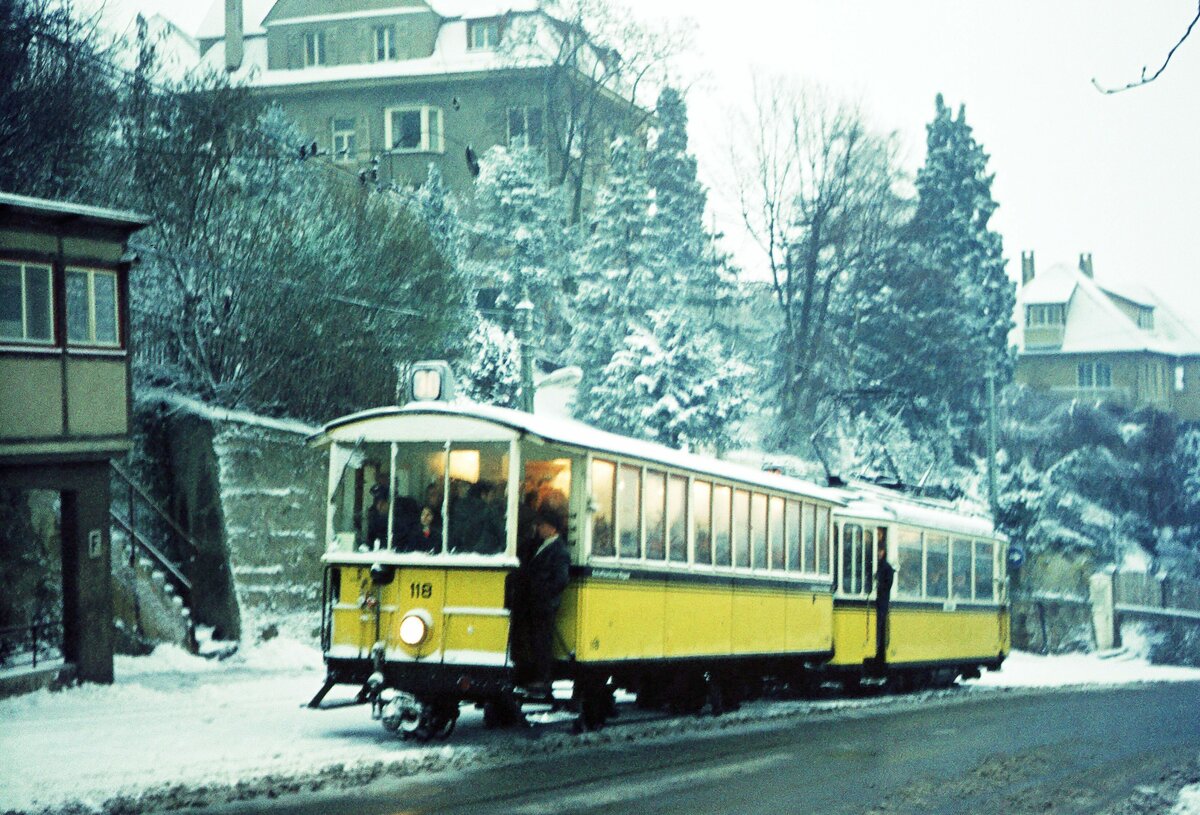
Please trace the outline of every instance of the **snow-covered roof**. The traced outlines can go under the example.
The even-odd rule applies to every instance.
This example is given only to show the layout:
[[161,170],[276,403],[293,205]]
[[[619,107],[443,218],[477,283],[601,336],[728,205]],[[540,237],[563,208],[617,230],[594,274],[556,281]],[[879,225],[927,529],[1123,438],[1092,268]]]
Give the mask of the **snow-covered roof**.
[[[230,75],[230,81],[252,83],[264,72],[267,64],[267,41],[265,37],[246,37],[243,42],[243,58],[241,66]],[[225,54],[225,40],[219,40],[205,53],[199,64],[199,70],[226,73]]]
[[445,18],[481,19],[504,16],[513,13],[531,13],[539,10],[539,2],[535,0],[425,0],[435,13]]
[[[800,494],[834,504],[844,504],[843,494],[802,479],[754,470],[728,461],[687,453],[662,445],[630,438],[607,432],[575,420],[556,416],[535,415],[509,409],[467,402],[439,403],[411,403],[403,407],[383,407],[353,414],[330,421],[313,439],[314,443],[392,440],[403,434],[424,432],[420,418],[439,417],[454,420],[457,428],[469,428],[471,421],[480,426],[469,431],[477,434],[474,440],[501,440],[529,435],[551,442],[660,464],[664,466],[690,470],[749,485]],[[427,438],[441,440],[437,430],[431,428]]]
[[978,507],[967,504],[958,504],[907,495],[875,485],[854,482],[838,490],[845,506],[834,511],[836,515],[844,518],[887,523],[896,523],[937,530],[960,535],[1005,539],[995,528],[991,518]]
[[[1026,315],[1023,306],[1042,304],[1065,304],[1066,319],[1061,347],[1025,349],[1021,332],[1022,354],[1047,353],[1148,352],[1175,356],[1200,355],[1200,337],[1188,325],[1148,291],[1129,284],[1100,283],[1076,269],[1064,264],[1057,264],[1042,272],[1018,292],[1018,324],[1024,326]],[[1114,302],[1113,295],[1153,310],[1153,327],[1143,328]]]
[[29,212],[44,216],[64,216],[68,218],[83,217],[112,224],[140,228],[152,224],[152,219],[148,216],[133,212],[111,209],[0,192],[0,214],[10,210]]
[[[276,0],[242,0],[243,18],[243,32],[246,37],[265,36],[266,32],[262,22],[275,4]],[[213,0],[211,5],[196,34],[198,39],[223,39],[225,35],[225,0]]]

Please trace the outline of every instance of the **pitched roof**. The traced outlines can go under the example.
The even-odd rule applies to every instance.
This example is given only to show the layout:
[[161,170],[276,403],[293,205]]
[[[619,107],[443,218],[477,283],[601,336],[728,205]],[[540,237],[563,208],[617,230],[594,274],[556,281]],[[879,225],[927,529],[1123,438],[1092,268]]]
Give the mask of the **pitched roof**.
[[[1174,356],[1200,355],[1200,335],[1147,290],[1125,283],[1100,283],[1068,265],[1057,264],[1042,272],[1019,291],[1017,323],[1024,328],[1025,305],[1062,304],[1066,306],[1066,323],[1061,347],[1025,349],[1022,332],[1018,332],[1021,353],[1151,352]],[[1114,297],[1153,309],[1153,328],[1143,328],[1114,302]]]
[[[263,36],[266,32],[262,24],[264,19],[274,6],[277,0],[242,0],[243,14],[243,36]],[[208,12],[201,23],[196,35],[197,39],[223,39],[225,35],[225,0],[213,0]]]

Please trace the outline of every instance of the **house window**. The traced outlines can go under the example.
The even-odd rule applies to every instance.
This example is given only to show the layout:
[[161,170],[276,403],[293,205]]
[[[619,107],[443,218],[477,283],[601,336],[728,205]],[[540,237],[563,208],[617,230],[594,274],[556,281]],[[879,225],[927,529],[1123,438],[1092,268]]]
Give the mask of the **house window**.
[[53,316],[51,290],[51,268],[47,266],[13,263],[0,263],[0,340],[10,340],[41,343],[53,343]]
[[397,56],[395,40],[395,26],[385,26],[374,29],[374,53],[376,62],[395,60]]
[[473,50],[494,50],[499,43],[500,35],[500,23],[498,19],[475,20],[468,23],[468,49]]
[[1036,305],[1026,306],[1027,326],[1038,326],[1061,325],[1065,324],[1065,306],[1061,304]]
[[1078,387],[1084,389],[1103,389],[1112,387],[1112,377],[1110,364],[1103,362],[1082,362],[1077,365],[1077,379]]
[[354,160],[356,152],[356,120],[352,118],[333,118],[332,123],[332,135],[331,142],[333,155],[336,160]]
[[1181,392],[1185,390],[1185,373],[1184,366],[1180,365],[1175,365],[1175,389],[1177,392]]
[[321,66],[327,64],[326,41],[325,32],[317,31],[315,32],[305,32],[304,37],[304,67]]
[[389,150],[400,152],[444,152],[443,123],[442,112],[439,108],[428,106],[417,106],[401,108],[388,108],[385,119],[386,127],[385,139]]
[[119,345],[118,328],[119,320],[117,290],[117,276],[113,272],[94,270],[68,269],[66,275],[66,297],[67,341],[71,344],[114,346]]
[[514,107],[508,109],[508,145],[515,148],[540,146],[543,140],[542,109],[534,107]]

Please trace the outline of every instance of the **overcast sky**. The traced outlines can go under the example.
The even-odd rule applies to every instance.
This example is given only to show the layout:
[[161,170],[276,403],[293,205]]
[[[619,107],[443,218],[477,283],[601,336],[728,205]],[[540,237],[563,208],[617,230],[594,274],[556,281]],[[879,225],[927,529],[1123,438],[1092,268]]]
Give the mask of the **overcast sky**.
[[[1091,79],[1116,87],[1136,78],[1144,65],[1156,70],[1196,13],[1196,0],[1007,0],[1003,3],[956,0],[742,0],[736,3],[699,0],[644,0],[634,5],[639,14],[693,18],[697,58],[683,69],[698,80],[690,92],[693,144],[716,200],[721,227],[730,234],[743,267],[759,263],[757,253],[737,239],[735,217],[727,172],[731,111],[745,104],[751,70],[771,71],[822,85],[831,94],[857,102],[876,129],[900,134],[907,169],[914,173],[924,159],[924,129],[939,91],[954,108],[963,103],[977,139],[990,155],[998,210],[992,224],[1002,233],[1011,276],[1017,276],[1021,249],[1035,249],[1039,268],[1058,262],[1075,263],[1080,252],[1092,251],[1097,277],[1141,282],[1168,298],[1179,312],[1200,322],[1200,32],[1180,48],[1160,80],[1144,87],[1107,97],[1095,91]],[[208,8],[208,0],[107,0],[161,11],[192,32]]]

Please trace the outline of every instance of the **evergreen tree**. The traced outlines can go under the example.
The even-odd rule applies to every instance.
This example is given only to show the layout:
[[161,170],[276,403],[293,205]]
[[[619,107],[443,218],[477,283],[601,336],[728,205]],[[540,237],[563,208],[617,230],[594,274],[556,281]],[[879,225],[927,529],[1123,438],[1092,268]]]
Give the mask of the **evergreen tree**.
[[565,334],[567,324],[564,314],[566,306],[565,288],[570,286],[568,271],[568,234],[564,206],[559,192],[548,185],[543,161],[535,150],[494,147],[484,156],[481,174],[476,185],[473,218],[469,229],[472,243],[470,264],[481,288],[492,289],[496,292],[494,320],[505,329],[516,329],[513,307],[527,296],[536,304],[538,316],[546,321],[542,331],[543,340],[553,341]]
[[657,138],[647,157],[647,178],[654,196],[653,234],[662,268],[662,284],[683,303],[698,316],[712,317],[717,307],[727,302],[732,293],[732,283],[713,244],[713,237],[704,226],[707,193],[697,179],[697,161],[688,153],[687,112],[686,102],[677,90],[667,86],[659,95],[656,110],[658,125]]
[[750,371],[738,361],[727,359],[712,332],[696,332],[682,314],[664,309],[649,311],[644,322],[633,324],[620,349],[615,352],[599,376],[582,418],[600,427],[652,440],[677,448],[707,448],[720,452],[731,444],[733,426],[744,414],[746,403],[744,381]]
[[860,410],[876,409],[882,404],[897,412],[915,435],[949,424],[959,436],[958,455],[963,456],[979,443],[975,432],[985,419],[985,373],[994,370],[1000,387],[1012,378],[1012,358],[1007,345],[1015,298],[1014,285],[1006,275],[1001,236],[988,226],[997,206],[991,195],[992,176],[987,171],[987,155],[975,140],[962,107],[955,118],[939,94],[934,118],[927,128],[928,157],[917,178],[918,205],[894,253],[883,285],[864,307],[868,326],[860,359]]
[[432,239],[444,258],[456,269],[461,268],[466,256],[466,238],[455,198],[445,183],[442,173],[436,164],[431,162],[429,166],[426,181],[414,194],[414,207],[428,227]]
[[467,344],[464,392],[471,399],[478,402],[513,408],[518,407],[521,381],[520,356],[517,340],[511,331],[506,331],[492,321],[481,319]]

